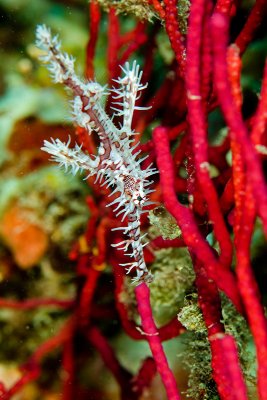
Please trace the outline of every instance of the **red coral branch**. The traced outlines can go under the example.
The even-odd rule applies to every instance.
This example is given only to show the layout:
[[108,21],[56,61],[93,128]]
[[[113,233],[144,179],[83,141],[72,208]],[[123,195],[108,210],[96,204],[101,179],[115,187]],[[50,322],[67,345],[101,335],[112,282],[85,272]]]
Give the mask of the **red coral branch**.
[[223,265],[229,268],[232,258],[232,244],[223,217],[215,188],[209,174],[207,130],[207,124],[205,118],[201,88],[201,78],[200,74],[201,66],[206,69],[206,65],[201,65],[201,42],[203,22],[205,13],[205,0],[192,0],[188,31],[187,50],[188,62],[186,68],[186,82],[189,126],[191,131],[195,165],[197,175],[203,195],[207,203],[211,222],[213,222],[215,235],[218,240],[221,250],[220,260]]
[[262,85],[258,106],[255,115],[253,119],[251,137],[252,142],[260,154],[261,151],[261,145],[266,146],[266,137],[263,136],[266,130],[267,116],[267,61],[265,64]]
[[265,233],[267,236],[267,192],[260,160],[250,140],[246,126],[232,96],[227,70],[226,56],[228,35],[228,20],[223,14],[215,13],[212,18],[212,37],[214,57],[214,77],[215,85],[221,107],[231,133],[232,138],[241,145],[243,158],[246,168],[247,179],[250,181],[255,198],[258,212],[264,226]]
[[200,306],[202,310],[208,333],[208,337],[211,348],[212,359],[213,377],[217,385],[218,391],[222,400],[248,400],[246,387],[238,359],[237,347],[233,337],[225,334],[221,321],[221,307],[219,294],[216,285],[212,282],[210,282],[204,269],[196,261],[195,265],[196,281],[198,292],[198,297]]
[[149,0],[149,4],[150,2],[153,6],[155,10],[163,20],[165,17],[165,11],[160,2],[161,1],[155,0]]
[[[241,221],[243,208],[243,204],[245,196],[245,187],[246,181],[243,158],[242,155],[242,148],[239,142],[234,139],[230,133],[231,141],[232,158],[233,170],[233,175],[234,195],[235,203],[234,226],[235,235],[236,237],[241,226]],[[227,56],[228,72],[229,80],[231,84],[231,91],[236,105],[239,110],[241,110],[242,100],[242,96],[240,84],[241,66],[241,60],[239,54],[239,50],[237,46],[231,45],[228,49]]]
[[256,0],[256,1],[248,18],[242,30],[238,36],[235,42],[236,44],[239,48],[241,53],[243,53],[246,49],[248,45],[251,41],[264,18],[267,12],[266,4],[266,0]]
[[168,398],[168,400],[179,400],[180,396],[178,392],[176,381],[170,368],[162,346],[158,331],[155,324],[152,316],[152,312],[150,304],[150,292],[148,286],[144,283],[140,283],[135,289],[138,310],[141,318],[142,328],[144,332],[145,337],[148,342],[159,373],[166,390]]
[[166,31],[169,37],[170,41],[172,47],[177,61],[179,66],[179,71],[182,76],[184,75],[185,64],[186,60],[186,54],[185,50],[184,39],[179,29],[178,21],[177,0],[164,0],[165,8],[165,17]]
[[148,38],[145,32],[146,30],[146,24],[142,22],[139,22],[134,30],[134,34],[133,38],[129,42],[127,47],[122,54],[119,61],[120,65],[124,65],[126,61],[128,61],[129,58],[133,52],[137,51],[140,47],[142,45],[146,42]]
[[[115,260],[111,260],[114,269],[115,283],[115,295],[116,305],[121,321],[124,330],[133,340],[144,340],[144,337],[141,332],[141,327],[137,325],[134,321],[130,319],[129,315],[129,311],[126,305],[121,301],[121,295],[124,289],[124,277],[123,273]],[[158,329],[160,339],[163,341],[171,339],[178,336],[180,333],[184,332],[184,328],[181,324],[176,317],[166,324]]]
[[108,25],[108,41],[107,60],[108,74],[108,78],[109,86],[112,86],[112,79],[119,76],[119,61],[120,39],[120,33],[119,20],[117,15],[115,9],[111,8],[109,12]]
[[230,15],[231,9],[234,4],[234,1],[232,0],[218,0],[216,3],[214,10],[216,12],[225,13],[223,14]]
[[242,308],[239,295],[233,275],[228,271],[224,269],[216,259],[207,243],[199,231],[195,221],[189,209],[181,205],[176,198],[175,187],[175,181],[172,160],[169,147],[169,143],[166,129],[162,127],[159,127],[154,130],[153,137],[156,151],[157,163],[160,173],[160,180],[164,202],[168,211],[173,215],[182,231],[183,239],[186,244],[200,261],[203,263],[209,277],[216,282],[217,286],[228,296],[239,310],[242,310]]
[[133,382],[133,387],[135,392],[139,395],[143,394],[144,389],[149,388],[154,377],[156,373],[156,365],[154,359],[150,357],[149,357],[144,360],[142,365],[136,377],[134,377]]
[[86,275],[86,280],[81,291],[81,297],[79,307],[79,323],[83,326],[87,326],[89,323],[89,319],[91,311],[91,305],[96,288],[98,280],[100,276],[101,272],[96,270],[88,265],[88,271]]
[[117,381],[121,389],[122,400],[137,400],[137,393],[133,391],[131,382],[132,376],[128,371],[121,367],[111,347],[104,336],[96,326],[91,326],[86,335],[89,340],[93,345],[99,352],[106,366],[110,370]]
[[[202,42],[200,52],[200,54],[196,56],[202,60],[197,60],[201,67],[201,77],[200,81],[202,102],[204,109],[207,115],[208,103],[211,94],[212,84],[212,59],[211,52],[210,29],[210,17],[212,9],[212,5],[211,1],[206,1],[204,5],[203,25],[201,41]],[[201,27],[198,26],[198,30],[201,31]],[[190,65],[190,63],[187,64]]]
[[185,245],[183,240],[179,238],[173,239],[164,239],[160,236],[158,237],[157,237],[150,242],[150,246],[160,249],[167,248],[173,248],[184,247]]
[[36,298],[28,299],[23,301],[4,299],[5,298],[0,298],[0,307],[4,308],[8,308],[20,310],[27,310],[41,307],[45,307],[50,306],[57,307],[65,309],[70,309],[75,305],[75,301],[73,300],[66,300],[50,299],[40,298],[42,299]]
[[63,376],[62,399],[65,400],[72,400],[75,392],[74,389],[74,379],[75,375],[74,358],[74,352],[73,337],[72,337],[64,343],[63,348],[63,358],[62,362]]
[[85,76],[89,79],[94,79],[94,69],[93,62],[95,54],[96,49],[96,45],[98,37],[100,22],[100,18],[101,16],[99,7],[96,1],[94,0],[89,2],[89,9],[90,19],[89,28],[90,38],[87,45],[86,54],[86,67]]
[[[267,389],[266,385],[267,367],[267,323],[260,300],[260,296],[256,281],[250,263],[250,244],[253,231],[256,213],[255,204],[251,189],[251,185],[247,178],[242,157],[242,147],[233,137],[231,141],[233,168],[233,176],[235,203],[235,211],[234,228],[237,260],[236,271],[240,293],[243,300],[249,323],[254,339],[257,354],[258,364],[258,390],[260,399],[266,398]],[[228,73],[231,86],[231,91],[237,108],[240,110],[242,102],[242,96],[240,84],[241,64],[238,47],[234,45],[228,48]],[[254,129],[252,140],[257,142],[261,137],[265,127],[263,104],[266,95],[264,87],[262,93],[262,99],[263,103],[259,105],[255,119],[257,122]],[[259,118],[259,110],[262,112]]]
[[259,398],[262,400],[267,399],[267,384],[266,380],[267,372],[267,323],[263,307],[260,301],[260,296],[255,278],[254,278],[250,263],[250,243],[254,225],[255,215],[254,200],[249,187],[248,186],[243,212],[243,217],[241,221],[241,227],[238,235],[236,249],[237,263],[236,270],[239,289],[245,306],[250,328],[252,332],[257,352],[258,368],[258,386]]
[[218,391],[222,400],[247,400],[248,398],[246,389],[240,366],[238,363],[238,356],[236,344],[233,338],[229,335],[219,333],[209,337],[213,358],[212,363],[213,371],[213,377],[217,384]]

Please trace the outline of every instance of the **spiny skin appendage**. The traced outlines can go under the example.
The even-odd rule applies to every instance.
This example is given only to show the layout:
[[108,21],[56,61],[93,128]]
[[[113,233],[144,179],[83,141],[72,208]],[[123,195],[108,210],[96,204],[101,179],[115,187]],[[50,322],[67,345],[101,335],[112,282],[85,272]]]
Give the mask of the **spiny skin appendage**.
[[36,32],[36,44],[44,53],[40,58],[44,63],[48,64],[48,68],[54,81],[58,83],[62,83],[71,90],[74,96],[72,103],[72,116],[75,123],[86,130],[90,135],[93,131],[98,134],[100,143],[97,155],[87,155],[77,143],[74,148],[70,148],[70,139],[67,143],[63,143],[58,139],[44,142],[42,149],[51,155],[51,160],[56,162],[66,170],[70,170],[74,174],[83,171],[89,176],[96,176],[95,181],[113,189],[111,195],[117,193],[118,197],[106,206],[114,206],[114,212],[123,221],[127,218],[127,226],[119,228],[128,238],[112,246],[124,251],[125,255],[129,256],[133,261],[122,265],[128,274],[131,270],[136,270],[136,277],[132,280],[137,284],[143,281],[149,282],[153,279],[151,274],[148,270],[144,259],[143,248],[147,243],[143,244],[140,229],[140,217],[145,206],[149,205],[148,196],[151,192],[149,188],[152,183],[148,178],[157,172],[156,168],[149,167],[145,169],[141,168],[142,159],[138,158],[138,153],[134,153],[138,143],[133,146],[133,137],[136,133],[131,128],[134,109],[147,109],[134,105],[147,85],[141,83],[142,73],[135,60],[132,66],[127,62],[122,68],[123,76],[114,81],[119,85],[112,89],[115,101],[114,105],[115,115],[122,118],[120,129],[115,125],[112,118],[107,115],[102,105],[104,96],[109,94],[107,87],[95,82],[84,82],[77,77],[74,70],[74,58],[60,51],[61,45],[56,36],[52,36],[50,29],[43,25],[39,25]]

